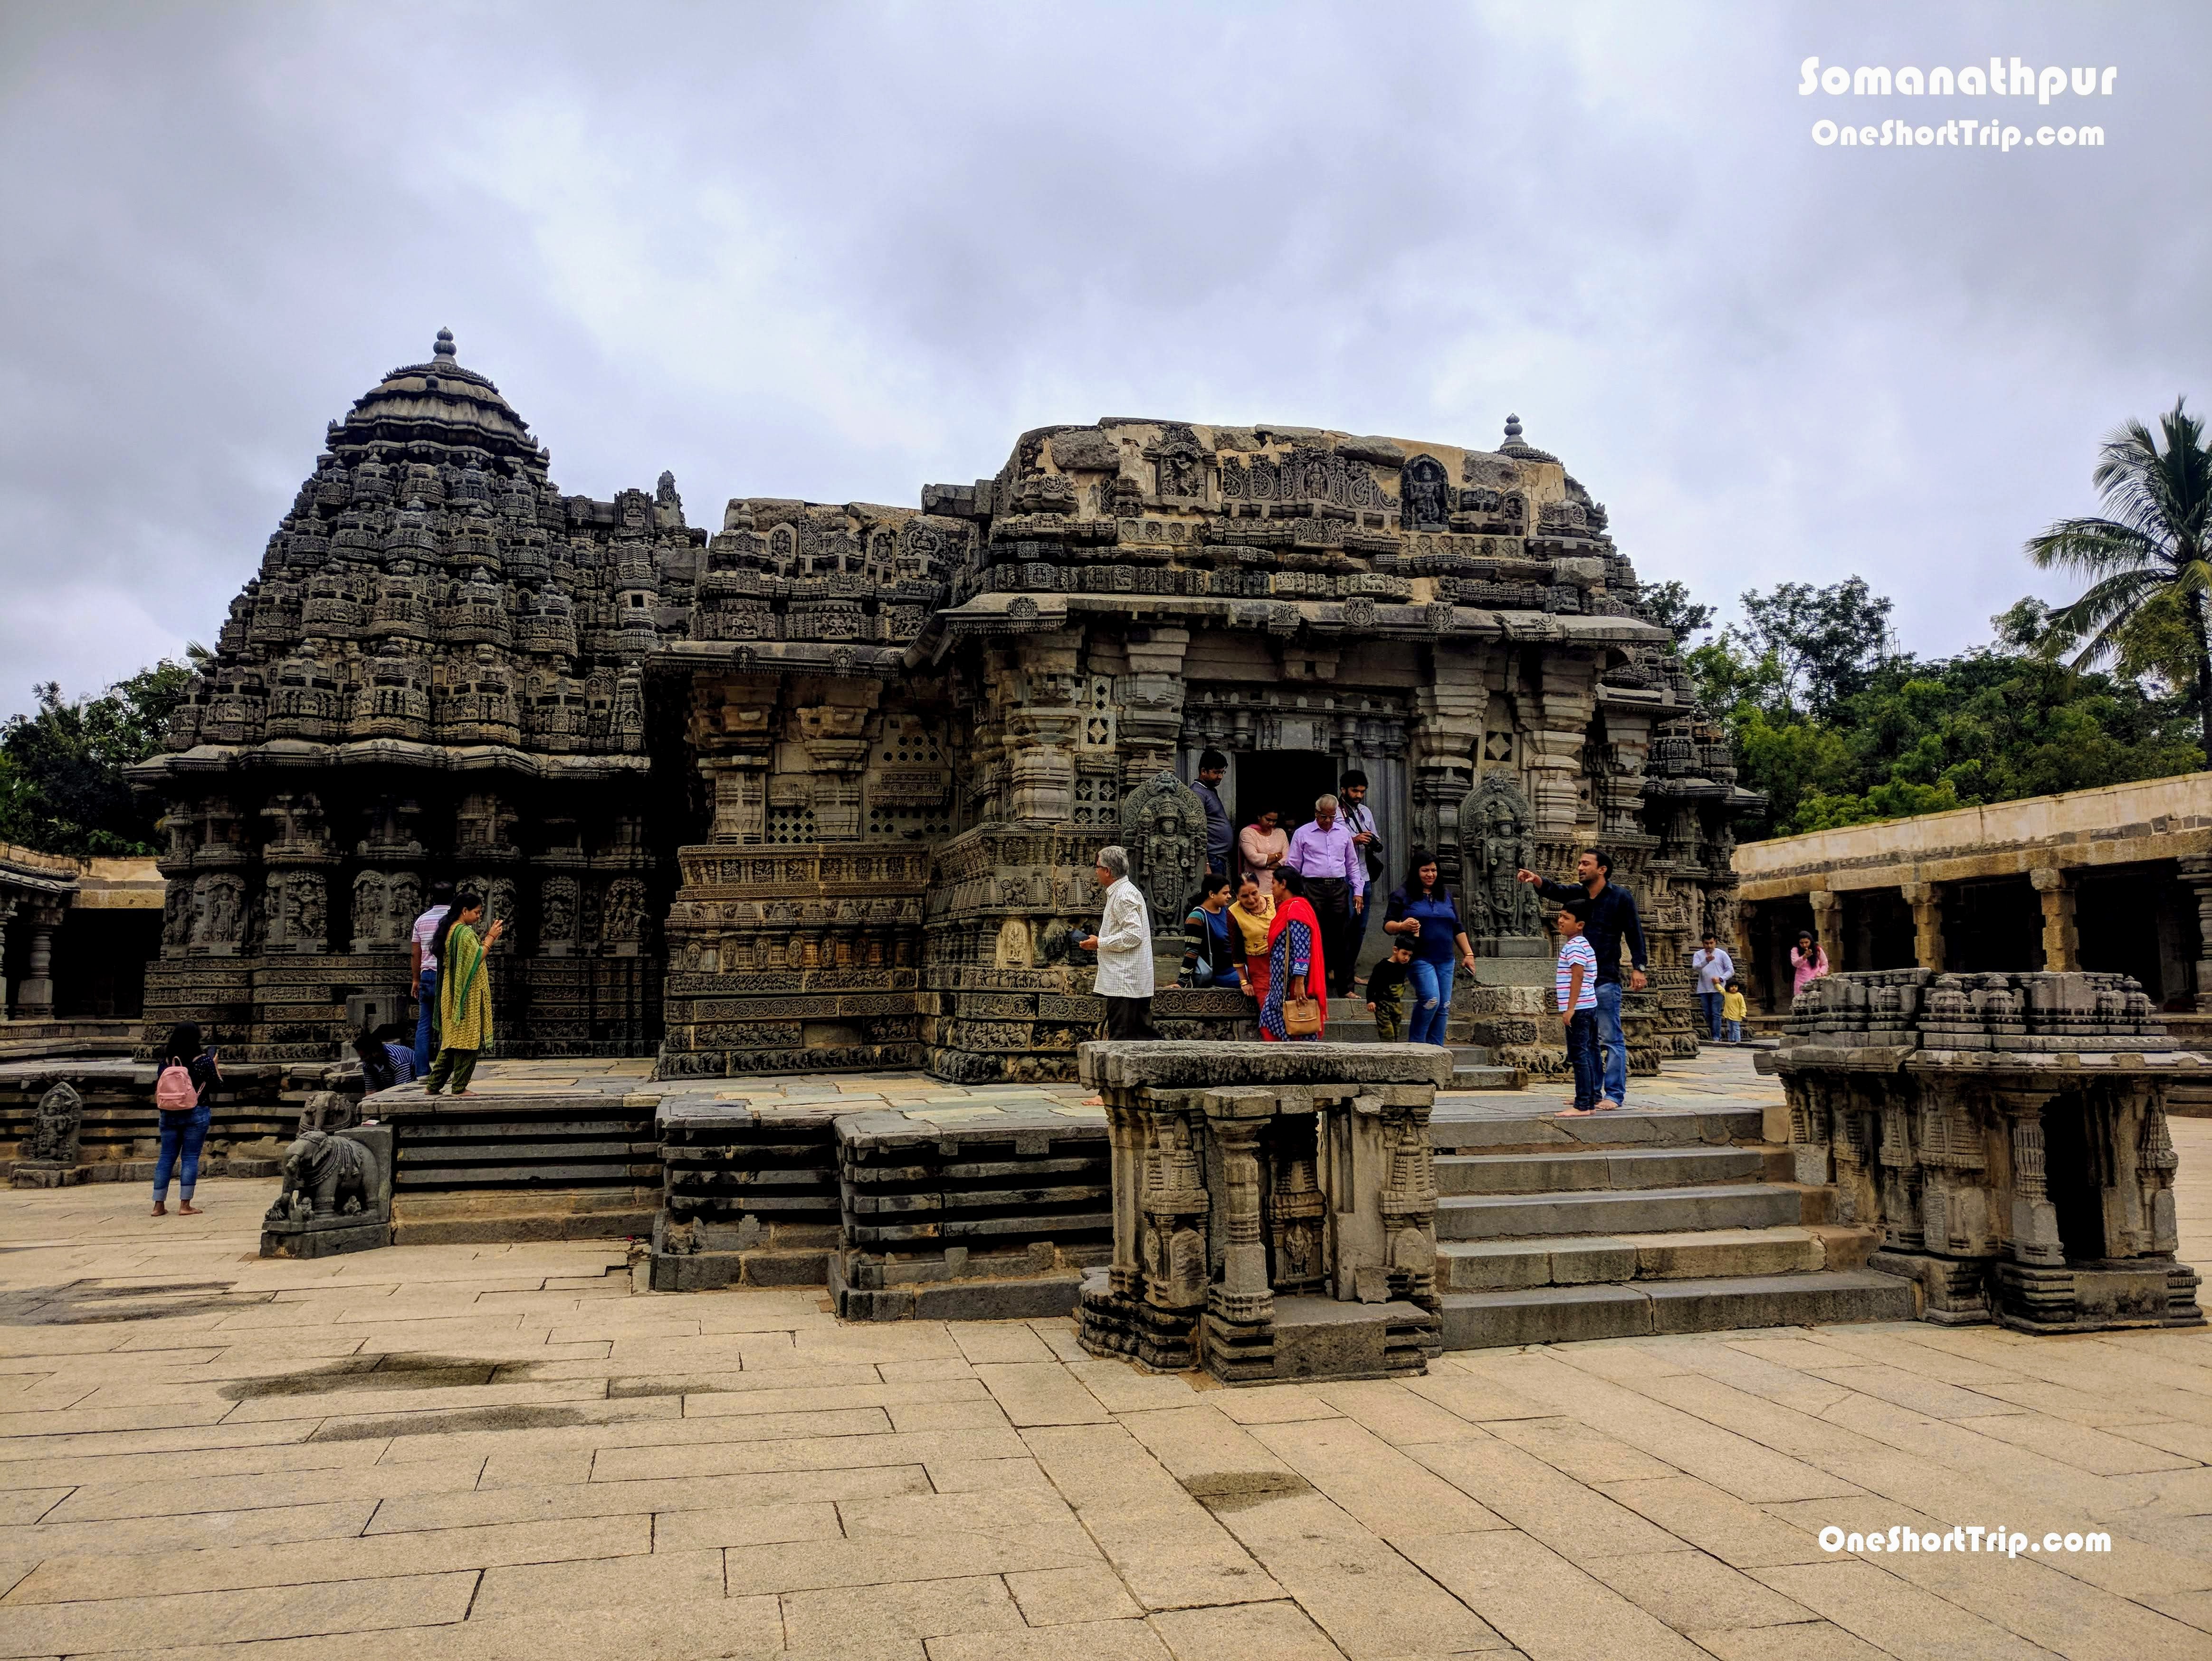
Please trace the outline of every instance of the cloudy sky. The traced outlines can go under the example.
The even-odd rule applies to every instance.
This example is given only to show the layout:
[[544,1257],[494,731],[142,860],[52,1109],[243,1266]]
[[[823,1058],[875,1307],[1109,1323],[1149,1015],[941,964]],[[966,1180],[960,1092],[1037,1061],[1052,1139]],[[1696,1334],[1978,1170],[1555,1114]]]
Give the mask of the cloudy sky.
[[[2038,584],[2018,547],[2051,517],[2087,509],[2095,442],[2120,418],[2212,399],[2211,9],[2200,3],[2051,6],[977,4],[10,3],[0,4],[0,713],[26,706],[34,680],[85,692],[213,632],[317,453],[325,423],[447,325],[550,446],[562,488],[601,496],[673,468],[696,524],[735,493],[913,503],[921,484],[993,473],[1023,428],[1110,414],[1289,423],[1494,445],[1510,410],[1604,501],[1638,570],[1729,604],[1744,587],[1862,575],[1896,599],[1902,644],[1933,654],[1985,640],[1988,616]],[[2111,97],[1860,99],[1799,94],[1801,60],[1826,64],[2118,66]],[[1816,119],[2100,123],[2104,149],[1823,149]]]

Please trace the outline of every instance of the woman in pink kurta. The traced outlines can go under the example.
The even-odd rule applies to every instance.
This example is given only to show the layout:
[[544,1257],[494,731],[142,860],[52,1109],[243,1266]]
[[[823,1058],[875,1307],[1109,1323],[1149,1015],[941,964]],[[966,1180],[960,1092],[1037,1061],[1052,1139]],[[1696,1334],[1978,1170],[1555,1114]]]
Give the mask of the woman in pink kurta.
[[1810,933],[1800,932],[1797,945],[1791,949],[1790,955],[1793,973],[1793,1001],[1813,981],[1829,973],[1829,963]]
[[1288,853],[1289,836],[1279,827],[1279,813],[1274,809],[1261,813],[1255,822],[1244,827],[1239,835],[1239,846],[1244,871],[1259,883],[1263,896],[1272,896],[1274,889],[1273,873]]

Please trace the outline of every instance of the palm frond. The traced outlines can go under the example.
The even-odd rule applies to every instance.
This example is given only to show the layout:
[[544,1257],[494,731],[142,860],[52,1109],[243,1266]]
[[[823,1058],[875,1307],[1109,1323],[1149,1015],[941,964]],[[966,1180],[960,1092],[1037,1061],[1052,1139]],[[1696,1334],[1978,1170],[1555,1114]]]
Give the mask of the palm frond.
[[2053,611],[2047,618],[2047,632],[2073,648],[2081,642],[2070,661],[2073,667],[2087,667],[2114,650],[2113,636],[2168,585],[2159,575],[2144,572],[2123,572],[2105,578],[2070,604]]
[[2026,551],[2038,567],[2072,569],[2093,575],[2118,570],[2167,569],[2166,550],[2135,526],[2103,518],[2081,518],[2059,520],[2027,543]]

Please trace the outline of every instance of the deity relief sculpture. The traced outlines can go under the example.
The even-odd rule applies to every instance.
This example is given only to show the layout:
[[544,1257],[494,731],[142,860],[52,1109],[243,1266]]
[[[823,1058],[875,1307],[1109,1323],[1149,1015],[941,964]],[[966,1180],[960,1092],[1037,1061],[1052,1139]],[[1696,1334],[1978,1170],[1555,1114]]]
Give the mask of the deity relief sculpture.
[[1131,859],[1131,876],[1146,898],[1156,938],[1180,937],[1185,906],[1205,870],[1205,812],[1197,794],[1169,770],[1163,770],[1130,793],[1121,805],[1121,840]]
[[1542,932],[1541,913],[1534,889],[1516,880],[1518,870],[1534,867],[1538,857],[1528,829],[1532,817],[1528,801],[1514,776],[1504,771],[1485,772],[1461,804],[1458,818],[1467,922],[1471,936],[1492,939],[1539,937]]
[[22,1158],[30,1161],[74,1167],[77,1163],[85,1103],[76,1090],[66,1081],[56,1081],[40,1098],[31,1134],[23,1145]]

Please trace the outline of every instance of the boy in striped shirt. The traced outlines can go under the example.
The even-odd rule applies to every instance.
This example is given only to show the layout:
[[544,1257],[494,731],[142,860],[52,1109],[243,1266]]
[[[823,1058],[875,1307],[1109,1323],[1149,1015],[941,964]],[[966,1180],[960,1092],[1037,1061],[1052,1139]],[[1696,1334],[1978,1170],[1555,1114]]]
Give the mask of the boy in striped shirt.
[[1555,921],[1560,942],[1555,965],[1555,989],[1575,1083],[1574,1104],[1557,1116],[1581,1116],[1600,1110],[1601,1072],[1598,1052],[1595,985],[1597,965],[1594,950],[1583,934],[1589,910],[1587,901],[1567,902]]

